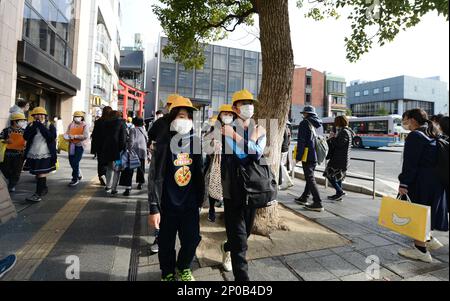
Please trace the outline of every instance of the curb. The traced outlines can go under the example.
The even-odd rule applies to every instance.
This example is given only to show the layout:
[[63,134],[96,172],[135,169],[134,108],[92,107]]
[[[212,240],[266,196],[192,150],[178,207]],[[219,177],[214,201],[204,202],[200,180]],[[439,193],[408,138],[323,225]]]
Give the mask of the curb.
[[[343,183],[343,189],[347,191],[352,192],[358,193],[366,195],[373,196],[373,190],[363,186],[354,184],[347,183]],[[325,185],[327,180],[323,177],[317,176],[315,177],[317,184],[326,186]],[[304,174],[296,171],[295,174],[295,178],[302,180],[305,180]],[[376,191],[376,197],[383,197],[387,195],[378,191]]]

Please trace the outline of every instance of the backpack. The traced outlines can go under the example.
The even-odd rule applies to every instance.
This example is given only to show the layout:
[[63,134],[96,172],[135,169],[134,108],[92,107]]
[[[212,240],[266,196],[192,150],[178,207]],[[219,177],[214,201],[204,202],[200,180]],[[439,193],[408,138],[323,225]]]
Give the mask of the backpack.
[[444,139],[441,137],[436,139],[437,150],[438,154],[438,163],[436,167],[436,172],[441,182],[444,186],[444,187],[448,187],[449,185],[449,142]]
[[312,132],[313,138],[315,145],[315,149],[317,157],[317,162],[320,166],[324,161],[325,163],[329,150],[329,146],[327,142],[327,139],[323,136],[319,136],[316,131],[316,130],[312,124],[308,121],[310,128]]
[[259,209],[272,206],[276,201],[278,191],[277,190],[277,183],[274,175],[264,157],[257,161],[251,161],[245,166],[239,165],[238,172],[238,182],[244,190],[245,198],[245,206],[254,209]]

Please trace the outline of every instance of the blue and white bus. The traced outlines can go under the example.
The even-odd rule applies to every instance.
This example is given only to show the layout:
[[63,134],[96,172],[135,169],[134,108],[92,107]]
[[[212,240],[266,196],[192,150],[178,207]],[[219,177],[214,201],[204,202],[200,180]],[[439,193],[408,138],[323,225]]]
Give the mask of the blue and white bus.
[[[389,116],[365,117],[349,117],[350,123],[350,128],[355,132],[356,136],[354,140],[354,147],[363,148],[367,147],[376,149],[383,147],[400,147],[404,146],[404,142],[408,132],[402,128],[402,117],[399,115],[391,115]],[[324,126],[324,133],[328,134],[332,132],[334,127],[334,118],[323,118]]]

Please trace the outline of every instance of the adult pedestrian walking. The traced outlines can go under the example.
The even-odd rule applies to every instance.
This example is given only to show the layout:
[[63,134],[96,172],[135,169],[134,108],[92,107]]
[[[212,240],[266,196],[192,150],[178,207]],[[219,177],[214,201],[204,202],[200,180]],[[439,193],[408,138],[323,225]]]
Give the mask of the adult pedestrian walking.
[[2,173],[8,181],[8,189],[10,193],[15,192],[15,188],[20,178],[23,167],[25,146],[26,142],[24,138],[24,134],[27,123],[25,115],[22,113],[13,113],[10,117],[11,125],[3,130],[0,134],[0,140],[6,141],[6,149],[3,162],[0,165]]
[[337,131],[331,133],[330,137],[327,141],[330,150],[327,157],[328,163],[324,175],[329,181],[332,186],[336,191],[336,194],[328,197],[329,200],[334,201],[342,201],[346,194],[343,189],[343,181],[345,180],[347,171],[349,167],[351,150],[352,148],[354,133],[349,127],[349,119],[345,116],[336,116],[334,126]]
[[[402,196],[408,196],[413,203],[431,207],[431,231],[439,231],[448,232],[449,228],[448,205],[444,188],[436,174],[436,168],[438,164],[437,139],[439,134],[425,111],[421,109],[414,109],[406,112],[403,116],[403,125],[405,129],[411,131],[406,140],[405,145],[402,172],[399,176],[400,185],[398,193]],[[443,244],[433,237],[430,241],[426,243],[418,241],[414,241],[415,248],[400,250],[399,254],[405,257],[429,263],[433,261],[430,251],[436,250],[442,248]]]
[[256,99],[248,90],[243,90],[235,93],[232,100],[233,108],[237,118],[231,125],[224,125],[222,129],[222,133],[225,137],[225,141],[228,151],[222,156],[223,164],[222,174],[226,232],[228,241],[222,244],[223,264],[225,270],[229,270],[229,266],[230,258],[234,276],[236,281],[249,281],[248,266],[246,255],[248,248],[248,238],[250,237],[256,214],[256,209],[246,206],[245,191],[242,182],[235,176],[241,168],[252,162],[259,162],[263,155],[267,142],[266,131],[263,127],[256,125],[253,119]]
[[106,172],[107,166],[105,162],[102,158],[102,153],[104,148],[103,148],[106,137],[106,122],[110,119],[112,111],[113,111],[111,107],[108,106],[103,108],[102,115],[99,119],[95,121],[94,128],[91,137],[92,140],[91,145],[91,154],[97,155],[97,170],[99,181],[102,186],[106,186]]
[[[143,186],[145,183],[145,165],[147,157],[147,150],[148,138],[147,134],[145,130],[144,121],[142,118],[136,118],[132,121],[134,126],[129,132],[127,145],[130,150],[139,157],[141,165],[137,170],[137,176],[136,181],[138,185],[136,190],[142,190]],[[122,172],[120,180],[120,186],[125,186],[126,189],[123,195],[126,196],[130,196],[132,188],[132,182],[134,173],[134,169],[127,168]]]
[[70,165],[72,169],[72,179],[68,186],[73,187],[78,185],[82,179],[82,174],[80,168],[80,162],[82,159],[86,145],[90,134],[89,127],[85,121],[85,113],[81,111],[78,111],[73,114],[73,120],[68,127],[64,137],[69,143],[69,159]]
[[25,200],[32,202],[41,202],[43,196],[47,195],[48,191],[47,180],[47,175],[56,170],[57,157],[56,146],[56,127],[48,121],[48,115],[46,110],[42,107],[38,107],[33,110],[31,114],[34,119],[32,123],[27,126],[24,133],[24,138],[26,141],[26,146],[25,155],[26,161],[24,169],[29,171],[32,175],[36,176],[36,192]]
[[107,179],[105,191],[114,196],[118,194],[117,187],[122,167],[121,160],[121,155],[124,150],[126,150],[127,142],[127,131],[126,124],[121,115],[118,111],[112,111],[110,114],[110,118],[105,123],[105,138],[101,152],[101,164],[107,165],[106,172],[106,179]]
[[[161,124],[170,135],[158,135],[156,144],[153,169],[149,172],[149,180],[153,189],[149,190],[150,216],[149,221],[151,226],[160,228],[159,237],[159,258],[163,281],[176,281],[177,277],[182,281],[195,281],[191,268],[196,250],[201,240],[200,233],[200,210],[204,197],[205,189],[200,139],[194,134],[193,121],[193,113],[195,109],[188,98],[180,97],[173,101],[167,124]],[[180,240],[181,246],[177,260],[175,246],[177,233]]]
[[[288,121],[285,128],[281,152],[280,174],[279,177],[279,186],[280,190],[285,190],[290,188],[294,186],[294,184],[290,176],[287,168],[289,152],[290,148],[292,134],[289,126],[290,122]],[[285,181],[287,185],[283,186],[283,184]]]
[[[317,115],[315,107],[311,106],[305,106],[304,110],[301,112],[303,116],[303,121],[299,124],[298,137],[297,156],[296,161],[302,163],[306,184],[305,190],[301,196],[295,200],[299,205],[304,205],[307,210],[319,212],[323,212],[322,200],[319,192],[315,178],[315,172],[318,162],[318,161],[314,136],[314,132],[323,127],[322,126],[322,121]],[[313,204],[308,204],[311,193],[313,197]]]

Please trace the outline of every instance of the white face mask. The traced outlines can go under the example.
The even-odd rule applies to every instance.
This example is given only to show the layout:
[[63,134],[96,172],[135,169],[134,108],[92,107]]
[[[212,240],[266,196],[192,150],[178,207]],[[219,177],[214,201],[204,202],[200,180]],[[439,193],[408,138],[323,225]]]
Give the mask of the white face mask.
[[189,133],[193,128],[193,121],[189,119],[176,119],[172,122],[171,127],[171,129],[182,135],[185,135]]
[[240,117],[245,120],[251,119],[254,115],[255,110],[254,105],[244,105],[240,107]]
[[222,120],[225,125],[229,125],[233,123],[234,119],[234,118],[230,116],[226,116],[222,118]]
[[76,123],[81,123],[82,122],[82,118],[80,117],[75,117],[74,120]]
[[25,121],[20,121],[19,123],[18,121],[18,126],[23,129],[25,129],[27,126],[29,124]]

